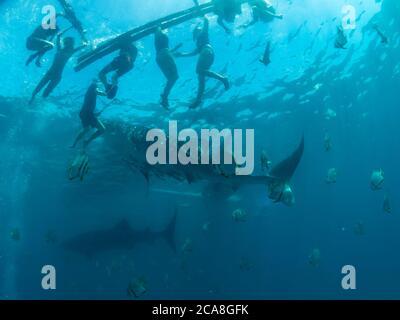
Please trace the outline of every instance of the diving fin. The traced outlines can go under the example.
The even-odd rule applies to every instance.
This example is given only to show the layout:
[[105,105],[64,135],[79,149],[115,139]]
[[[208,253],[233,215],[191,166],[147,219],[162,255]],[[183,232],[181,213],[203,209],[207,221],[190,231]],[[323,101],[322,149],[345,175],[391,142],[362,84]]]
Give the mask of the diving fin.
[[87,154],[83,151],[77,155],[70,163],[67,170],[68,178],[70,180],[80,179],[82,181],[88,172],[89,168],[89,158]]

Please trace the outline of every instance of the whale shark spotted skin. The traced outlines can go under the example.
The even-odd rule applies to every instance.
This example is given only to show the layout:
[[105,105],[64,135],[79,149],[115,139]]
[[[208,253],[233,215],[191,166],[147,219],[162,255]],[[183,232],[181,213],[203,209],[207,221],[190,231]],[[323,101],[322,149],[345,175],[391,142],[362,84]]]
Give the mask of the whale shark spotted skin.
[[201,165],[187,164],[189,165],[175,164],[151,165],[146,161],[146,151],[151,142],[146,142],[145,136],[147,129],[140,127],[135,127],[131,133],[131,142],[134,147],[125,160],[130,169],[137,170],[142,173],[149,184],[151,178],[156,178],[164,180],[168,178],[182,182],[192,183],[199,182],[206,182],[210,185],[228,186],[228,188],[234,191],[238,190],[242,185],[263,185],[268,186],[279,183],[289,183],[295,172],[301,160],[304,150],[304,135],[298,146],[292,154],[270,169],[269,174],[260,176],[252,175],[246,176],[235,175],[235,165],[221,165],[205,164]]

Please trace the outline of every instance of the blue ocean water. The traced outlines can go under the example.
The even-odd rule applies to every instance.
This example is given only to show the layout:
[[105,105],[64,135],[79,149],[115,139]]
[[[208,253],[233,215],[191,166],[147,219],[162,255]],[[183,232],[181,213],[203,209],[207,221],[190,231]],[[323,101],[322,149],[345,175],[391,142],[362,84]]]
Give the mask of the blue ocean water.
[[[229,36],[217,23],[216,15],[210,14],[210,39],[216,54],[213,70],[229,75],[233,87],[225,93],[222,85],[209,79],[204,104],[194,111],[186,105],[197,95],[196,57],[176,60],[180,78],[172,92],[170,112],[157,103],[165,80],[155,61],[154,38],[150,36],[136,42],[139,52],[134,69],[120,80],[118,100],[100,115],[107,128],[106,133],[89,147],[90,169],[83,181],[68,181],[66,170],[77,152],[69,148],[80,127],[79,113],[87,87],[113,55],[103,58],[78,73],[73,70],[77,57],[68,63],[61,83],[48,99],[37,98],[36,104],[28,105],[31,93],[51,63],[54,51],[45,55],[41,68],[24,66],[29,53],[25,47],[25,40],[41,22],[43,6],[51,4],[59,8],[57,0],[3,0],[0,4],[0,299],[132,299],[126,290],[138,279],[145,278],[146,293],[139,299],[399,299],[400,274],[398,197],[399,163],[398,89],[400,82],[400,8],[398,0],[302,0],[273,0],[273,4],[284,17],[267,24],[261,22],[244,30],[238,26],[251,19],[250,8],[245,5]],[[290,183],[297,201],[291,208],[268,199],[266,186],[245,186],[228,198],[206,197],[203,190],[217,193],[208,182],[190,183],[151,176],[148,184],[140,171],[132,169],[126,162],[129,142],[125,134],[135,125],[167,129],[169,120],[177,120],[180,128],[250,128],[255,130],[255,175],[262,175],[259,159],[263,149],[274,165],[294,151],[303,133],[305,138],[304,155]],[[112,4],[105,0],[70,0],[87,33],[87,38],[95,44],[161,17],[193,7],[193,0],[118,0]],[[68,239],[88,231],[112,228],[125,218],[135,230],[163,230],[177,211],[175,235],[176,253],[163,239],[139,244],[130,250],[113,250],[89,256],[67,250],[63,245]],[[194,19],[167,30],[171,44],[183,43],[185,51],[193,48],[192,30],[202,19]],[[337,28],[343,21],[342,7],[353,5],[356,13],[355,29],[344,31],[348,39],[347,50],[334,47]],[[344,265],[353,265],[357,272],[357,290],[343,290],[341,269]],[[57,290],[44,290],[41,285],[43,265],[55,266],[57,274]],[[381,190],[373,191],[370,186],[371,173],[383,169],[385,180]],[[267,68],[259,62],[267,41],[272,41],[271,63]],[[337,168],[337,183],[326,183],[329,168]],[[232,214],[238,208],[247,213],[245,221],[234,221]],[[384,45],[374,28],[376,23],[390,41]],[[384,198],[391,202],[391,214],[383,210]],[[99,97],[98,107],[103,108],[109,101]],[[328,136],[332,144],[331,150],[325,150]],[[62,29],[69,24],[63,19]]]

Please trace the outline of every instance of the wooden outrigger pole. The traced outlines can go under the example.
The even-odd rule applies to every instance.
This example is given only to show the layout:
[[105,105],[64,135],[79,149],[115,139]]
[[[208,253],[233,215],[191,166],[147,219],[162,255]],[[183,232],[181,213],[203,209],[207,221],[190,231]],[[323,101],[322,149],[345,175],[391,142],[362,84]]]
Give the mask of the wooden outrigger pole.
[[122,43],[137,41],[153,33],[158,26],[164,29],[175,26],[192,19],[206,14],[212,12],[214,8],[213,4],[210,3],[189,9],[161,18],[129,31],[114,38],[106,41],[99,45],[93,50],[78,57],[78,63],[74,69],[78,72],[98,60],[120,49]]
[[[156,20],[139,27],[133,29],[112,39],[106,41],[102,43],[93,50],[89,52],[85,53],[78,57],[78,62],[74,69],[77,73],[96,61],[120,49],[121,45],[127,42],[132,43],[152,34],[158,26],[164,29],[173,27],[190,20],[215,11],[213,0],[209,2],[205,4],[181,11]],[[240,3],[245,3],[249,0],[241,0]]]

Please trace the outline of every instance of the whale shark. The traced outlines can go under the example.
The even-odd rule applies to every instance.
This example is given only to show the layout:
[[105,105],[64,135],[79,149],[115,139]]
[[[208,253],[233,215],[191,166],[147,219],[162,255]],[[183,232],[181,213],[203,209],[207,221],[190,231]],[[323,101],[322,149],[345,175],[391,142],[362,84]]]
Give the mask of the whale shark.
[[129,135],[131,145],[131,149],[125,159],[126,163],[131,170],[138,171],[145,177],[148,186],[152,178],[164,180],[170,179],[191,184],[198,182],[206,182],[206,186],[203,193],[204,196],[214,196],[221,191],[225,198],[229,197],[241,187],[247,185],[266,185],[269,191],[268,196],[275,202],[283,202],[282,193],[289,190],[289,184],[303,156],[305,143],[303,135],[296,149],[286,158],[272,167],[268,174],[264,175],[255,175],[241,176],[235,175],[235,164],[231,165],[215,165],[211,164],[205,165],[189,165],[175,164],[151,165],[146,161],[145,154],[149,144],[145,138],[148,129],[140,126],[135,126],[131,131]]
[[173,217],[164,230],[160,231],[153,231],[148,228],[144,230],[136,230],[132,228],[128,221],[124,219],[111,228],[107,229],[88,231],[75,236],[61,244],[64,249],[90,257],[103,252],[118,250],[132,250],[138,243],[147,243],[151,244],[160,239],[164,239],[174,253],[176,251],[175,232],[177,212],[176,209]]

